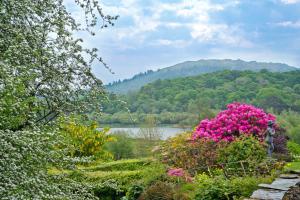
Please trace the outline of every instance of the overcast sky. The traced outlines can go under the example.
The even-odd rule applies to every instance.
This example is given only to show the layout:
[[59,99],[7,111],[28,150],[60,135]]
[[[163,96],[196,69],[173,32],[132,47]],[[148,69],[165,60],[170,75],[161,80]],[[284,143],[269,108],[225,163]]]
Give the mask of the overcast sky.
[[[94,66],[94,72],[105,83],[120,79],[128,78],[139,72],[143,72],[149,69],[153,70],[169,66],[184,61],[211,58],[224,58],[286,63],[295,66],[300,66],[300,0],[102,0],[103,9],[107,14],[120,15],[115,26],[104,30],[98,31],[95,37],[82,35],[85,40],[85,45],[98,48],[100,54],[116,74],[111,74],[99,64]],[[83,18],[78,13],[77,7],[70,3],[71,0],[66,0],[68,8],[79,21]]]

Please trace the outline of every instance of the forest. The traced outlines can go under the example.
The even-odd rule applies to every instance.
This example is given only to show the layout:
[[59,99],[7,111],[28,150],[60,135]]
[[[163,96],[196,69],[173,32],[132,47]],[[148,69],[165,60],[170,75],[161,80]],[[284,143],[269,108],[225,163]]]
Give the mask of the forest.
[[258,72],[248,71],[231,71],[227,70],[225,71],[217,72],[191,77],[178,78],[169,80],[158,80],[144,86],[137,92],[133,92],[126,95],[121,95],[109,94],[109,101],[103,105],[103,115],[100,120],[101,123],[108,124],[125,124],[129,125],[142,123],[147,115],[154,116],[159,124],[175,124],[185,126],[194,126],[199,120],[212,117],[216,111],[223,109],[228,103],[237,101],[252,104],[279,114],[284,111],[292,110],[290,111],[300,112],[300,70],[288,72],[271,72],[266,70],[262,70]]

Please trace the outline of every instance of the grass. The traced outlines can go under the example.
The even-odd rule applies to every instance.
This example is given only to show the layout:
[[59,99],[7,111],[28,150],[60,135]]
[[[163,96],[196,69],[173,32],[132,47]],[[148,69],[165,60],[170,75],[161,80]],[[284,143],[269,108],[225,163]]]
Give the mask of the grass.
[[300,161],[293,161],[295,162],[291,162],[287,163],[285,167],[284,166],[284,171],[285,171],[300,170]]

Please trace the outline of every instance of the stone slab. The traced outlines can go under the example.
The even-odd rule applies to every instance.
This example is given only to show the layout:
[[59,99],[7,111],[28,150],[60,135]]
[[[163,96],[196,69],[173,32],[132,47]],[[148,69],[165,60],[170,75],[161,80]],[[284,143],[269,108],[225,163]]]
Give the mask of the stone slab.
[[278,188],[286,188],[284,189],[288,188],[287,189],[291,187],[292,186],[296,185],[296,183],[300,182],[300,178],[292,179],[286,179],[280,178],[276,178],[271,185]]
[[286,191],[290,188],[288,187],[282,187],[270,184],[259,184],[258,186],[263,189],[270,189],[284,191]]
[[254,192],[253,193],[250,198],[254,199],[265,200],[282,200],[283,197],[285,193],[285,191],[275,190],[274,190],[259,189]]

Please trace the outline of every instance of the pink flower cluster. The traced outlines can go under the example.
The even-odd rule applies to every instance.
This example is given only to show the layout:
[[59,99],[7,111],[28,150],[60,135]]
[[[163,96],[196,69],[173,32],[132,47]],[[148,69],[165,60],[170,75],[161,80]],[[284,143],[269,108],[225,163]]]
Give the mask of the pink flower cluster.
[[265,113],[262,109],[257,108],[252,105],[244,104],[237,102],[227,105],[227,109],[221,112],[214,118],[210,120],[206,119],[201,121],[193,134],[192,139],[195,140],[199,138],[206,138],[214,140],[216,142],[223,140],[228,141],[233,141],[235,137],[237,137],[242,134],[249,135],[253,135],[257,136],[261,140],[263,140],[265,131],[269,120],[275,121],[276,119],[275,115]]
[[169,169],[167,173],[169,176],[183,177],[185,174],[183,169],[181,168],[171,168],[173,169]]
[[185,178],[183,179],[187,182],[192,182],[193,180],[193,178],[181,168],[173,168],[169,169],[167,173],[169,176],[180,177]]

